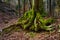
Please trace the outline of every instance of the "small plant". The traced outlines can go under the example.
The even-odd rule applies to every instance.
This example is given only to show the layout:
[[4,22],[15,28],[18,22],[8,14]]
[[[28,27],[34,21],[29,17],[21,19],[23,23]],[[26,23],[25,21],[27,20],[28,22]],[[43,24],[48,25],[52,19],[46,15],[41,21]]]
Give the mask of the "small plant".
[[59,27],[58,32],[60,32],[60,25],[58,25],[58,29]]
[[29,36],[27,37],[32,38],[36,36],[36,33],[31,31],[30,32],[26,32],[25,35],[25,36]]
[[32,37],[32,39],[35,35],[35,33],[31,32],[29,32],[30,37]]

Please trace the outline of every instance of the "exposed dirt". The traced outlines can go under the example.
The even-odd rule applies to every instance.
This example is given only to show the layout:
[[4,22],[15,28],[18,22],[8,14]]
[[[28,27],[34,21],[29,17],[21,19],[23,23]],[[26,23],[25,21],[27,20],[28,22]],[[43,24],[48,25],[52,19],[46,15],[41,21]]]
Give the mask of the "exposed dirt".
[[[12,31],[7,34],[6,33],[2,34],[1,33],[0,40],[60,40],[60,33],[58,31],[58,27],[55,27],[55,30],[51,32],[45,32],[47,31],[40,32],[36,33],[38,32],[34,32],[35,36],[34,34],[34,37],[31,37],[30,33],[22,30],[18,31],[10,30]],[[6,26],[13,25],[16,21],[17,23],[17,18],[13,16],[7,15],[8,14],[2,15],[5,13],[1,12],[0,13],[0,29],[2,29],[6,27]],[[59,24],[60,24],[60,19],[57,19],[56,26]]]
[[11,14],[11,15],[6,14],[8,13],[4,13],[0,11],[0,30],[1,30],[9,26],[10,25],[15,24],[13,23],[17,22],[17,17],[15,17],[15,16]]
[[18,32],[14,31],[10,34],[4,34],[3,37],[2,35],[0,40],[60,40],[60,33],[56,32],[45,32],[35,33],[34,37],[31,37],[31,34],[28,32],[24,31],[20,31]]

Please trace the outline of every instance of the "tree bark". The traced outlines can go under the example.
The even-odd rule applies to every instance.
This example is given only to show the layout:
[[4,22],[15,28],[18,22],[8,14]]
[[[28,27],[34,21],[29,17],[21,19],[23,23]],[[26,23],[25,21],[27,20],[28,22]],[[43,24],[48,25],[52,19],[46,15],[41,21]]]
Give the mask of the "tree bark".
[[23,6],[24,12],[22,13],[25,13],[25,0],[24,1],[24,8]]
[[19,18],[21,14],[20,13],[20,0],[18,0],[18,3],[19,7],[18,5],[19,11],[18,16]]
[[30,6],[31,9],[32,7],[32,0],[29,0]]
[[34,2],[35,6],[35,9],[34,7],[35,11],[38,11],[39,9],[39,0],[35,0],[35,4]]

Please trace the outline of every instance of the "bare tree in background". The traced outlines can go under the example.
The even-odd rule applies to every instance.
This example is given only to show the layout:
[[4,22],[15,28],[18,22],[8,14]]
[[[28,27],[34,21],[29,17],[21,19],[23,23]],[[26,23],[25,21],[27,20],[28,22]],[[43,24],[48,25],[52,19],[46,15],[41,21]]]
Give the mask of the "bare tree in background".
[[20,17],[20,0],[18,0],[18,3],[19,7],[18,5],[19,10],[18,17]]
[[23,2],[24,6],[23,9],[24,9],[23,13],[25,13],[25,0]]

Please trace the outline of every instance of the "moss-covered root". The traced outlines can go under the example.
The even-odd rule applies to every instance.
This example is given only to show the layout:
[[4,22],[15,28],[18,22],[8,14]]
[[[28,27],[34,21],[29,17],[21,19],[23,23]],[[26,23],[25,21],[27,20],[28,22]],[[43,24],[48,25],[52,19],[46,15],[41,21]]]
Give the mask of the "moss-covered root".
[[38,31],[39,29],[48,30],[52,30],[54,28],[50,25],[54,22],[54,19],[51,18],[45,19],[39,14],[41,13],[36,13],[36,14],[35,16],[34,12],[30,11],[31,12],[28,12],[24,15],[23,16],[21,19],[20,18],[17,24],[21,24],[22,28],[24,29],[29,28],[31,30]]

